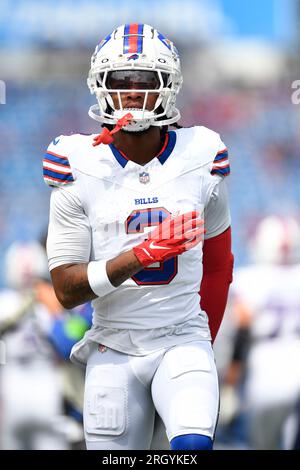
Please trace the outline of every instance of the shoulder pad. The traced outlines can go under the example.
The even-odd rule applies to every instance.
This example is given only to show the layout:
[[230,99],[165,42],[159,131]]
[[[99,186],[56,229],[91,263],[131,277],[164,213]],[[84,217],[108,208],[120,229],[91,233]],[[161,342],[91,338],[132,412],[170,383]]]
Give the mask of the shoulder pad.
[[52,141],[47,150],[44,156],[43,163],[43,172],[44,180],[47,185],[55,187],[59,186],[63,186],[70,183],[74,182],[74,179],[70,165],[68,155],[72,149],[70,145],[70,139],[65,136],[59,136]]
[[229,174],[229,167],[227,150],[218,133],[204,126],[194,126],[189,128],[183,128],[175,132],[181,135],[181,139],[178,139],[181,146],[180,150],[184,153],[188,147],[189,149],[189,155],[194,165],[204,167],[206,172],[210,175],[217,175],[223,177]]
[[228,156],[228,151],[225,144],[221,139],[220,135],[216,132],[210,129],[203,126],[195,126],[199,141],[201,141],[203,146],[207,149],[208,163],[209,163],[208,167],[211,175],[216,175],[222,178],[230,174],[230,168]]

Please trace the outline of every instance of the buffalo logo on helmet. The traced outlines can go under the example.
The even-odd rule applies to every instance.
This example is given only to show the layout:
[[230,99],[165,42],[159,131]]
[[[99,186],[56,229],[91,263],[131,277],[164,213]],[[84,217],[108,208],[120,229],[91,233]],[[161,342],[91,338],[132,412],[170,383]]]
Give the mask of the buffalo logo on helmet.
[[130,60],[137,60],[139,58],[139,54],[133,54],[127,58],[128,62]]

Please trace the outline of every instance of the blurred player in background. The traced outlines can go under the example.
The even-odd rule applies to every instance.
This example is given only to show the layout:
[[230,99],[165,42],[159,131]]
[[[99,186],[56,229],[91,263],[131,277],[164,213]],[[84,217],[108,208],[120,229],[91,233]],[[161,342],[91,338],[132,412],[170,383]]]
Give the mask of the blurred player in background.
[[64,435],[60,428],[59,419],[63,412],[61,387],[56,353],[47,338],[47,332],[51,321],[62,309],[55,296],[51,295],[52,288],[49,283],[47,269],[47,260],[43,247],[36,242],[28,243],[14,243],[8,250],[5,260],[7,289],[0,292],[0,326],[1,338],[5,345],[6,353],[6,362],[1,367],[1,433],[1,447],[5,449],[20,450],[67,449],[67,443]]
[[66,311],[59,303],[50,282],[45,248],[37,242],[16,243],[9,247],[5,259],[5,268],[7,288],[0,291],[0,336],[5,348],[5,361],[0,370],[1,379],[0,396],[2,412],[0,424],[1,430],[0,447],[4,449],[21,450],[67,449],[81,447],[82,435],[82,417],[83,375],[79,369],[69,362],[69,355],[72,345],[81,338],[90,325],[89,305],[85,304],[75,311]]
[[[104,125],[100,135],[76,135],[56,137],[48,148],[44,161],[44,178],[47,184],[56,188],[52,191],[47,249],[52,280],[58,299],[68,309],[93,299],[94,315],[92,328],[72,350],[72,360],[86,367],[84,415],[85,436],[88,449],[149,449],[152,440],[155,410],[162,418],[172,449],[212,449],[219,403],[218,382],[211,342],[218,331],[226,303],[232,268],[230,216],[224,177],[229,174],[227,149],[217,133],[204,127],[181,128],[176,124],[181,115],[174,105],[182,83],[179,56],[174,44],[149,25],[129,24],[119,27],[100,42],[92,57],[88,86],[99,102],[90,109],[90,116]],[[168,130],[173,124],[177,130]]]
[[[296,218],[287,216],[283,217],[271,215],[260,222],[250,243],[251,257],[253,264],[236,270],[230,304],[233,312],[232,318],[235,330],[232,361],[224,377],[224,382],[228,406],[232,413],[232,417],[242,409],[247,413],[249,425],[249,443],[251,448],[273,450],[286,448],[284,432],[286,419],[291,413],[296,422],[294,426],[295,436],[289,435],[289,448],[297,446],[299,419],[300,373],[298,364],[300,355],[300,225]],[[242,384],[242,399],[240,405],[237,390]]]

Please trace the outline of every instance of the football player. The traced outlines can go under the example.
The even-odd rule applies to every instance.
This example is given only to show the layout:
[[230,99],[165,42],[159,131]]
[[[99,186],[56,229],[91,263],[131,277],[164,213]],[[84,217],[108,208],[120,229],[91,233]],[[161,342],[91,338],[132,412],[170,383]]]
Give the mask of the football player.
[[62,309],[57,300],[50,282],[46,256],[44,248],[37,242],[13,242],[5,253],[4,264],[5,279],[7,287],[0,291],[0,337],[5,346],[6,358],[6,364],[0,367],[1,426],[1,448],[12,450],[25,450],[68,449],[67,436],[62,425],[63,399],[60,375],[61,369],[57,359],[57,355],[49,341],[48,334],[49,326]]
[[48,239],[48,258],[53,283],[58,299],[68,309],[92,299],[94,311],[92,327],[73,348],[70,359],[86,367],[84,415],[85,437],[88,449],[150,449],[156,411],[162,418],[172,449],[212,449],[217,418],[219,397],[217,376],[211,342],[218,330],[226,303],[232,268],[230,216],[224,177],[229,174],[228,152],[218,133],[203,127],[180,128],[176,124],[181,117],[176,105],[176,97],[182,85],[182,77],[178,53],[173,43],[151,26],[144,24],[127,24],[117,28],[98,44],[92,57],[88,85],[98,102],[90,108],[89,116],[103,124],[100,135],[62,135],[54,139],[48,148],[44,161],[44,176],[46,183],[53,187],[51,200]]
[[235,273],[235,280],[230,301],[232,303],[233,323],[235,329],[233,357],[226,373],[226,381],[232,390],[241,390],[239,400],[243,403],[242,411],[249,416],[247,429],[251,448],[259,450],[277,450],[283,448],[285,423],[289,414],[297,408],[300,392],[300,374],[298,366],[298,358],[300,354],[300,304],[299,300],[300,282],[300,225],[296,218],[288,216],[269,215],[261,220],[249,245],[251,264],[238,268]]

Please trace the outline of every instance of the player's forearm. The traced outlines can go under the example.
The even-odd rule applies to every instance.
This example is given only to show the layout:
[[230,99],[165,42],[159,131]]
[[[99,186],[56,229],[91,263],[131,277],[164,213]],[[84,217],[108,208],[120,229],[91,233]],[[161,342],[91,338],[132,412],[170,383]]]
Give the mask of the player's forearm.
[[113,286],[117,287],[130,277],[138,272],[143,269],[143,267],[134,254],[133,250],[131,250],[121,254],[114,258],[108,261],[106,265],[107,274],[110,281]]
[[205,240],[203,248],[203,274],[200,291],[201,303],[201,308],[206,312],[208,316],[212,339],[214,341],[222,321],[227,301],[229,286],[232,280],[233,260],[233,256],[231,252],[231,228],[229,227],[226,231],[219,235],[210,239]]
[[88,301],[95,299],[97,296],[92,290],[89,283],[87,275],[87,270],[88,262],[83,264],[66,264],[53,269],[51,272],[52,281],[57,298],[64,308],[69,309],[73,308]]
[[203,277],[201,284],[200,294],[201,298],[201,309],[205,311],[208,315],[209,323],[212,339],[214,341],[222,322],[227,302],[229,287],[228,272],[231,266],[228,266],[228,269],[213,273],[206,273]]
[[[101,296],[101,292],[96,294],[91,287],[88,275],[88,263],[80,264],[69,264],[57,267],[51,271],[52,282],[58,299],[65,308],[69,309]],[[106,270],[108,279],[112,286],[117,287],[123,283],[127,279],[142,269],[140,262],[137,259],[132,250],[130,250],[106,262]]]

